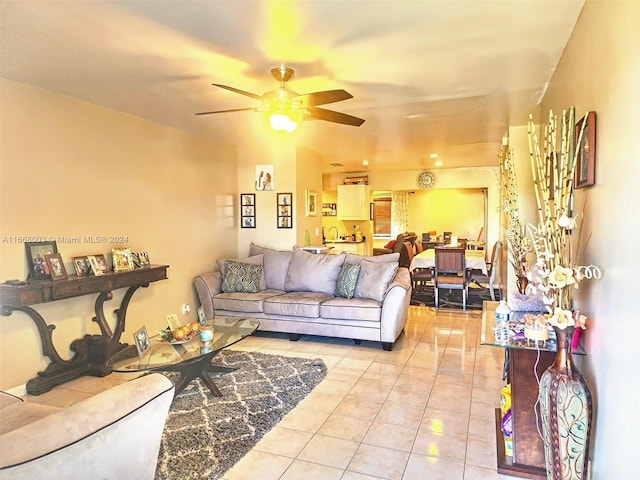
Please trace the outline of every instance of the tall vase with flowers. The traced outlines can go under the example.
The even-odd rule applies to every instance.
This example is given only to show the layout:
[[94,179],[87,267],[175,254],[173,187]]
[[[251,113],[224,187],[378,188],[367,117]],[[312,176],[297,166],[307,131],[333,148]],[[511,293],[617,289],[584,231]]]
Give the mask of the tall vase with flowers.
[[[586,477],[586,472],[593,411],[591,395],[588,384],[573,362],[570,344],[575,328],[586,328],[587,317],[573,308],[573,293],[584,278],[600,278],[601,272],[596,266],[577,265],[581,233],[580,227],[574,248],[572,233],[577,225],[577,220],[572,217],[572,194],[575,163],[575,155],[570,155],[569,129],[573,127],[573,122],[566,121],[567,115],[563,115],[561,148],[559,156],[556,151],[556,119],[550,111],[548,125],[545,130],[544,155],[540,151],[532,117],[529,121],[529,143],[539,220],[537,227],[528,226],[537,260],[528,273],[531,292],[541,294],[547,313],[538,318],[552,327],[556,335],[557,344],[555,362],[548,368],[540,379],[539,396],[547,475],[548,480],[581,480]],[[578,145],[583,134],[581,130]]]

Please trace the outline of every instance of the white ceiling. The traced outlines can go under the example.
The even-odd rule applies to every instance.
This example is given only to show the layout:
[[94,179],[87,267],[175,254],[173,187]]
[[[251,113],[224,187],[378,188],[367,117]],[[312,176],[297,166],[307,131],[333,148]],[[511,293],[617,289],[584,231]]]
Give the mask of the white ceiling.
[[[67,95],[98,105],[236,145],[251,143],[250,128],[267,128],[253,111],[195,117],[195,112],[258,106],[255,100],[210,86],[217,82],[260,94],[277,87],[268,70],[283,63],[297,71],[288,87],[300,93],[343,88],[355,98],[325,107],[367,119],[361,128],[308,120],[297,133],[300,143],[322,154],[325,172],[433,168],[429,153],[438,152],[445,167],[494,165],[501,141],[509,125],[523,124],[542,95],[581,11],[583,0],[494,0],[270,1],[137,0],[109,1],[1,0],[1,76]],[[363,159],[371,161],[368,168],[360,166]],[[328,166],[336,162],[344,164],[342,169]]]

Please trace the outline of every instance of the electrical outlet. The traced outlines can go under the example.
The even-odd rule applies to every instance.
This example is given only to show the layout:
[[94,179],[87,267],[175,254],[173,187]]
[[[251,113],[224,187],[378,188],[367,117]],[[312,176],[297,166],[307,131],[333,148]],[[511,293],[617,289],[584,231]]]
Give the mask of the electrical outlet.
[[167,321],[169,326],[171,330],[173,330],[181,326],[180,325],[180,324],[177,314],[171,314],[166,316]]
[[182,305],[182,314],[185,315],[189,314],[190,312],[190,305],[187,303],[186,303]]

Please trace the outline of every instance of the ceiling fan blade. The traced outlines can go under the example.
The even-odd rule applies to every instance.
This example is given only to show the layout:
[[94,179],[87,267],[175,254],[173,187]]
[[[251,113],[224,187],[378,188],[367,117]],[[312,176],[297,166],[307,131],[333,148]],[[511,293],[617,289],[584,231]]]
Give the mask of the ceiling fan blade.
[[342,113],[317,107],[311,107],[309,110],[309,117],[315,119],[323,120],[335,123],[338,123],[353,126],[359,126],[363,124],[365,120],[357,117]]
[[214,86],[231,91],[235,93],[236,93],[253,98],[260,101],[265,100],[265,97],[261,95],[256,94],[235,88],[230,86],[219,84],[211,84]]
[[255,108],[251,107],[247,108],[230,109],[226,110],[212,111],[195,113],[195,115],[206,115],[211,114],[226,113],[231,112],[246,111],[255,110]]
[[318,105],[328,104],[353,98],[351,94],[341,88],[336,90],[322,91],[300,95],[295,99],[301,101],[304,108],[312,107]]

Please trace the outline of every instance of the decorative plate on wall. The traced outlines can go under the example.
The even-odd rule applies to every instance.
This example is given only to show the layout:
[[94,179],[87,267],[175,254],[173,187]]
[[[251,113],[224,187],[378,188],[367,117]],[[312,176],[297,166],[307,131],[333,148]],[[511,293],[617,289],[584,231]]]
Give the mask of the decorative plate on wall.
[[429,171],[425,171],[420,173],[418,177],[417,182],[418,186],[422,189],[426,189],[431,188],[435,185],[435,177],[433,173]]

